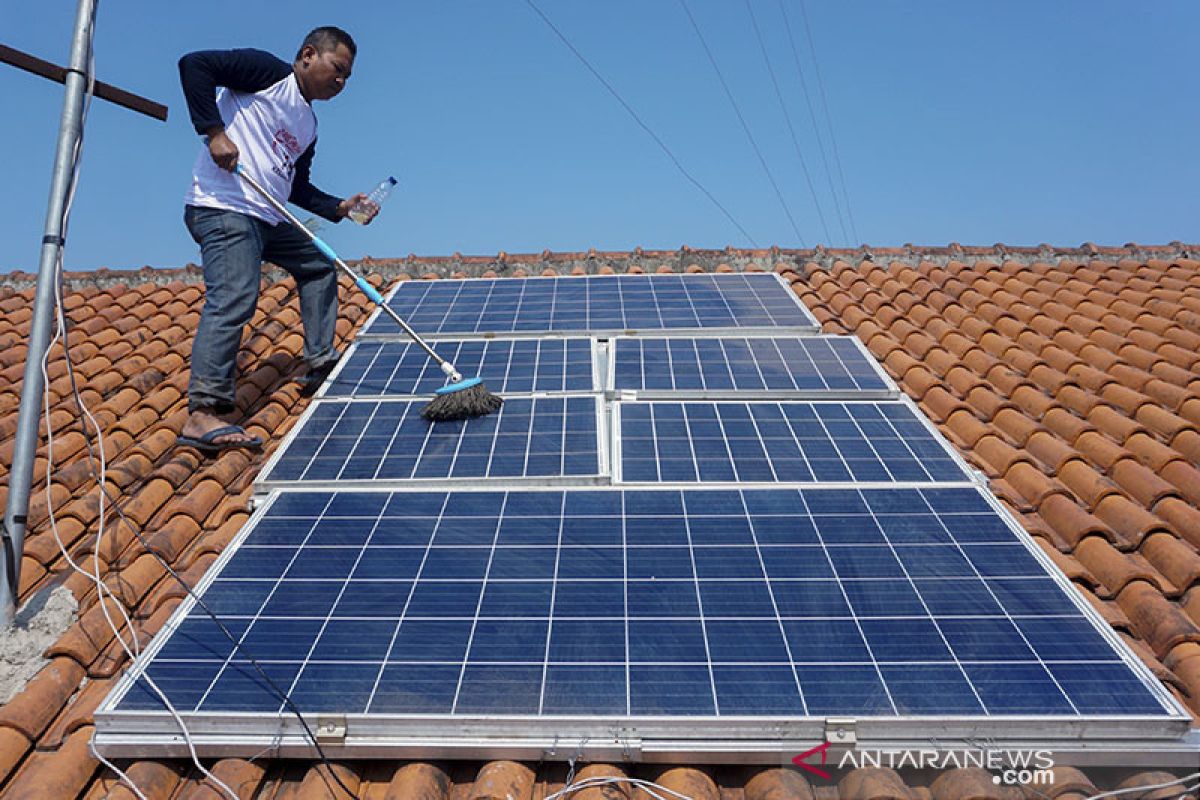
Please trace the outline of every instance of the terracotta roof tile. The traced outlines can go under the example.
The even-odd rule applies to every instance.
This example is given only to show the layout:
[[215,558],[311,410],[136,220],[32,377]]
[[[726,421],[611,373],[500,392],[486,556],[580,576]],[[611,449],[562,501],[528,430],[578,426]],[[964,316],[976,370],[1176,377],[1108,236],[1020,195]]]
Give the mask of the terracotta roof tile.
[[1123,540],[1137,546],[1146,536],[1155,531],[1171,531],[1170,527],[1162,520],[1122,494],[1109,494],[1092,509],[1095,515],[1118,534]]
[[18,730],[29,740],[36,740],[77,690],[84,675],[84,670],[79,664],[68,658],[55,658],[38,672],[23,691],[0,709],[0,725]]
[[505,800],[509,798],[527,797],[531,793],[535,775],[532,770],[520,763],[508,761],[495,761],[484,765],[476,778],[470,794],[471,800]]
[[71,735],[59,749],[52,751],[35,751],[24,763],[5,790],[5,797],[11,800],[43,800],[47,798],[61,798],[74,797],[82,793],[98,764],[88,751],[88,744],[91,734],[91,728],[84,728]]
[[854,769],[838,783],[839,797],[856,798],[860,800],[907,800],[911,795],[907,786],[896,771],[880,767]]
[[1163,444],[1147,433],[1143,432],[1132,436],[1125,442],[1125,446],[1144,464],[1157,471],[1163,470],[1167,464],[1174,460],[1183,458],[1181,454]]
[[1173,437],[1170,444],[1173,448],[1185,456],[1191,463],[1196,464],[1200,463],[1200,432],[1190,429],[1182,431]]
[[1073,550],[1077,558],[1102,582],[1112,595],[1117,594],[1133,580],[1143,580],[1154,585],[1161,592],[1179,593],[1174,587],[1153,569],[1149,562],[1134,555],[1122,553],[1116,549],[1106,540],[1099,536],[1088,536],[1079,541]]
[[[760,772],[747,782],[744,789],[745,800],[813,800],[814,796],[812,788],[808,781],[795,770],[787,769],[768,769]],[[606,798],[598,791],[590,800],[617,800],[613,797]],[[579,800],[588,800],[581,792]]]
[[112,680],[92,680],[78,692],[71,702],[54,721],[53,725],[42,736],[39,746],[44,749],[59,747],[67,737],[83,726],[93,724],[93,713],[116,683]]
[[1075,459],[1066,462],[1058,471],[1057,475],[1058,479],[1068,486],[1076,496],[1083,500],[1090,509],[1094,509],[1106,496],[1120,492],[1118,487],[1082,460]]
[[1114,408],[1104,405],[1098,405],[1086,415],[1088,420],[1101,430],[1118,442],[1123,442],[1135,434],[1146,429]]
[[1107,437],[1094,430],[1089,430],[1082,432],[1074,442],[1074,446],[1080,453],[1084,454],[1089,461],[1106,470],[1110,470],[1114,465],[1123,459],[1133,458],[1133,454],[1115,443]]
[[14,769],[31,749],[31,741],[22,733],[14,728],[0,727],[0,783],[4,782],[12,773]]
[[1116,542],[1119,537],[1099,519],[1086,511],[1064,494],[1060,493],[1050,493],[1037,503],[1038,514],[1050,525],[1058,536],[1073,547],[1077,547],[1079,542],[1086,537],[1095,534]]
[[1114,465],[1110,472],[1112,478],[1123,489],[1148,508],[1152,508],[1163,498],[1178,493],[1174,487],[1137,462],[1128,459],[1121,461]]
[[1177,534],[1186,540],[1194,547],[1200,548],[1200,513],[1195,506],[1175,497],[1167,497],[1156,503],[1154,507],[1154,513],[1169,523]]
[[1133,624],[1133,628],[1142,640],[1151,646],[1160,659],[1175,646],[1183,642],[1200,642],[1200,627],[1183,613],[1179,607],[1166,600],[1158,589],[1148,582],[1136,580],[1127,585],[1116,599]]
[[1200,505],[1200,471],[1196,467],[1182,460],[1172,462],[1163,467],[1160,472],[1162,478],[1170,483],[1179,490],[1182,495],[1194,504]]
[[1044,499],[1053,494],[1066,494],[1065,488],[1033,466],[1026,462],[1018,462],[1006,473],[1005,478],[1026,500],[1035,506],[1041,505]]

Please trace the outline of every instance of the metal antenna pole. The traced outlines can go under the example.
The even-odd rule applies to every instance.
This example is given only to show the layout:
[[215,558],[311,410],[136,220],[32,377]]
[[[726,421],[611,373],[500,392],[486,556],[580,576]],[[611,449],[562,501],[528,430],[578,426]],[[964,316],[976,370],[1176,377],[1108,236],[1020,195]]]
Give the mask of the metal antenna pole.
[[54,313],[54,274],[63,243],[63,217],[72,176],[76,144],[82,134],[81,125],[86,86],[86,69],[91,48],[94,0],[79,0],[69,66],[65,80],[65,93],[44,229],[39,269],[21,397],[12,465],[9,474],[8,496],[3,519],[3,544],[0,555],[0,626],[9,627],[14,620],[34,460],[37,448],[44,383],[40,365],[48,347]]

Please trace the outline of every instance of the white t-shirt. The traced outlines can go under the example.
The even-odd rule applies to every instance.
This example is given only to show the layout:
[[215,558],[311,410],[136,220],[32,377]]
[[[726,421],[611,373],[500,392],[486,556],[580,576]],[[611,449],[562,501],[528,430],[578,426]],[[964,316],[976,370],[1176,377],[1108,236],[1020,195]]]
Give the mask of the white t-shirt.
[[[246,93],[222,87],[217,96],[217,104],[226,134],[239,149],[239,164],[280,203],[286,203],[291,193],[296,163],[317,138],[317,121],[310,105],[301,93],[294,74],[290,72],[286,77],[260,91]],[[191,205],[229,210],[246,213],[273,224],[283,221],[283,217],[263,199],[246,181],[216,165],[205,144],[197,155],[190,187],[184,201]]]

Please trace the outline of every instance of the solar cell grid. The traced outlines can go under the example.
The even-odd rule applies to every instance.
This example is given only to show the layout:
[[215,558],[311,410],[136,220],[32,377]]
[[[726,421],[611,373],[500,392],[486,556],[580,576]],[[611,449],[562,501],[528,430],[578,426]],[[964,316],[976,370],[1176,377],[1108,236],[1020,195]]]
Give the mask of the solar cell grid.
[[926,482],[966,480],[970,478],[932,429],[918,419],[910,406],[901,402],[840,403],[828,402],[652,402],[619,402],[620,482]]
[[[481,378],[494,393],[569,392],[596,392],[591,339],[463,340],[462,341],[446,340],[437,343],[438,353],[456,366],[462,374]],[[332,378],[321,396],[333,397],[383,395],[430,395],[446,384],[446,376],[422,348],[410,342],[366,342],[357,343]]]
[[[673,329],[711,329],[757,327],[815,329],[816,321],[798,301],[793,292],[771,273],[639,275],[414,282],[402,283],[388,304],[419,333],[433,335],[567,331],[607,331]],[[379,315],[364,330],[365,335],[384,336],[401,334],[390,317]]]
[[613,341],[613,388],[619,391],[666,392],[882,392],[894,390],[871,359],[848,337],[741,337],[697,338],[686,337],[622,338]]
[[421,479],[510,478],[593,476],[600,474],[596,397],[509,397],[498,413],[465,421],[431,424],[419,416],[425,401],[386,400],[372,401],[324,401],[315,405],[294,436],[265,470],[262,482],[367,481],[395,481]]
[[[260,656],[304,711],[386,714],[576,714],[724,716],[787,715],[1156,715],[1166,708],[975,487],[919,489],[597,490],[468,492],[327,493],[281,496],[247,535],[203,595],[250,654]],[[157,653],[148,670],[184,712],[239,709],[278,713],[279,706],[212,622],[193,608]],[[160,707],[140,683],[120,700],[123,711]]]

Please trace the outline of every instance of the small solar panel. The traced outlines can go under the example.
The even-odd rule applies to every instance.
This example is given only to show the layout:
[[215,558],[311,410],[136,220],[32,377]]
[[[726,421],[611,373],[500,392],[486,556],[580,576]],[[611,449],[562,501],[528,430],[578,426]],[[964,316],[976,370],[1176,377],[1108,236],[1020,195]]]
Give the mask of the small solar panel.
[[620,337],[612,341],[611,389],[618,391],[635,391],[641,397],[686,393],[701,396],[749,396],[755,394],[798,396],[826,396],[843,393],[857,397],[895,397],[899,392],[854,337],[814,336],[810,337],[727,337],[705,338],[685,337],[635,338]]
[[[1094,720],[1107,734],[1116,719],[1154,719],[1151,736],[1166,736],[1168,719],[1186,728],[1188,718],[1027,538],[1014,527],[979,486],[921,488],[320,492],[281,493],[249,526],[202,587],[204,601],[241,643],[240,653],[210,619],[187,600],[99,714],[105,732],[140,713],[167,715],[141,675],[153,676],[185,718],[207,713],[210,731],[224,711],[256,712],[266,736],[283,707],[245,660],[253,655],[303,712],[356,715],[396,720],[398,736],[415,714],[486,725],[497,715],[531,719],[520,731],[532,736],[579,736],[577,714],[616,720],[666,716],[691,718],[930,717],[1016,718],[1040,735],[1049,719]],[[476,736],[459,723],[445,729],[448,738]]]
[[619,482],[925,482],[970,480],[970,475],[935,430],[919,417],[908,402],[828,402],[641,401],[619,403]]
[[419,416],[427,401],[393,400],[329,400],[316,403],[302,421],[298,430],[265,469],[259,483],[267,487],[283,483],[395,482],[408,480],[589,478],[603,474],[598,435],[598,398],[586,397],[510,397],[496,413],[466,421],[430,423]]
[[[501,394],[543,392],[597,392],[592,340],[579,338],[551,339],[480,339],[463,341],[443,340],[437,343],[437,353],[452,363],[463,375],[482,378],[490,391]],[[430,395],[446,384],[446,376],[422,348],[411,342],[364,342],[355,344],[320,395],[324,397],[403,395]]]
[[[619,332],[635,330],[707,330],[757,328],[817,329],[816,320],[782,279],[771,273],[725,273],[717,274],[591,276],[576,277],[477,279],[401,283],[387,303],[420,334],[432,336],[558,332]],[[377,314],[364,329],[362,336],[399,336],[402,332],[388,315]]]

